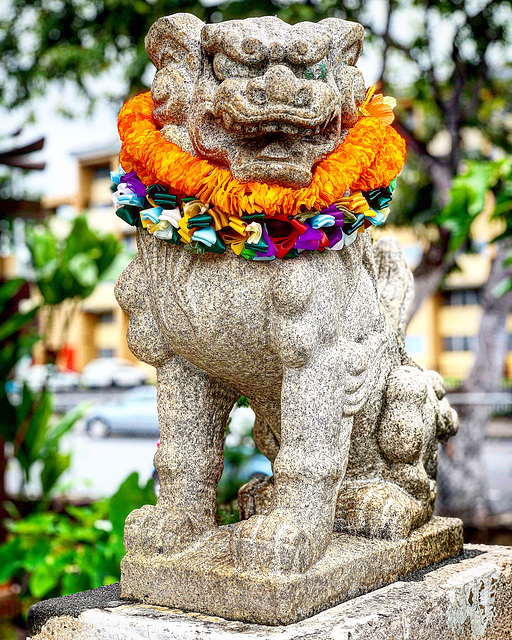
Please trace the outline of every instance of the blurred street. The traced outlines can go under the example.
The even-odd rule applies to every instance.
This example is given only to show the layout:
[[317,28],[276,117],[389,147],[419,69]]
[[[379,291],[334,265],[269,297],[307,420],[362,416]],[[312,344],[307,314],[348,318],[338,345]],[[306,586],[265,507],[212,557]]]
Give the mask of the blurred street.
[[90,404],[91,406],[104,403],[118,401],[127,390],[123,388],[111,387],[106,388],[90,389],[77,389],[54,394],[54,411],[59,414],[67,412],[83,402]]
[[512,439],[486,439],[484,449],[484,458],[489,486],[489,501],[492,514],[496,514],[512,511]]
[[116,437],[110,437],[96,440],[89,437],[85,432],[74,432],[63,441],[62,450],[72,452],[72,461],[70,469],[63,475],[62,484],[69,486],[68,496],[74,498],[95,498],[112,495],[129,474],[135,471],[139,474],[140,484],[146,483],[153,473],[153,457],[157,449],[157,442],[154,438]]
[[[124,479],[131,473],[135,471],[139,473],[141,483],[146,483],[153,473],[153,457],[157,448],[157,438],[140,433],[137,437],[118,435],[102,438],[92,438],[85,432],[85,420],[81,419],[74,430],[62,440],[62,451],[72,453],[71,467],[63,476],[60,484],[67,496],[73,499],[94,498],[112,495]],[[485,442],[484,459],[488,477],[490,506],[493,514],[497,514],[512,511],[512,419],[496,418],[490,422],[488,436]],[[127,393],[126,389],[111,388],[92,390],[77,390],[55,394],[56,409],[60,412],[67,411],[83,401],[93,406],[116,401]],[[240,430],[241,422],[246,423],[251,420],[250,410],[242,408],[234,412],[231,430],[235,433]],[[13,491],[19,479],[18,473],[13,469],[8,477],[8,486]]]
[[[84,433],[74,433],[69,435],[63,444],[63,451],[69,450],[73,452],[71,469],[65,475],[63,481],[71,486],[71,495],[79,497],[85,496],[92,498],[111,495],[130,472],[137,471],[142,482],[147,482],[153,471],[153,457],[156,450],[156,441],[150,438],[114,437],[94,440]],[[484,458],[488,476],[490,505],[493,515],[512,510],[512,439],[488,439],[485,444]]]

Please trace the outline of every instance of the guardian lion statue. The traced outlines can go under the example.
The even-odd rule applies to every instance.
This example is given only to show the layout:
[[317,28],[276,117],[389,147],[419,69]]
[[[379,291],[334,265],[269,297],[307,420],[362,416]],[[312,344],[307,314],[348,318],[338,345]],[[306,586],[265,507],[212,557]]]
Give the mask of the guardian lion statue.
[[235,568],[279,575],[305,573],[322,558],[336,530],[378,539],[402,539],[431,518],[436,494],[436,445],[456,433],[458,418],[447,402],[441,377],[416,365],[405,352],[404,335],[414,282],[395,239],[385,238],[372,245],[367,227],[384,220],[386,207],[376,202],[390,192],[402,164],[405,145],[383,116],[390,111],[381,97],[371,98],[355,65],[362,49],[364,30],[360,25],[334,18],[291,26],[272,16],[207,25],[192,15],[178,14],[158,19],[147,36],[146,49],[157,70],[151,92],[126,104],[120,115],[121,169],[114,177],[118,214],[137,228],[138,253],[116,282],[116,298],[129,317],[128,344],[135,356],[156,368],[161,443],[154,460],[161,486],[157,505],[134,510],[125,523],[127,558],[175,557],[216,535],[216,491],[223,467],[223,440],[228,416],[239,395],[247,396],[256,415],[254,442],[272,463],[273,478],[251,482],[240,493],[241,521],[229,529],[229,549]]

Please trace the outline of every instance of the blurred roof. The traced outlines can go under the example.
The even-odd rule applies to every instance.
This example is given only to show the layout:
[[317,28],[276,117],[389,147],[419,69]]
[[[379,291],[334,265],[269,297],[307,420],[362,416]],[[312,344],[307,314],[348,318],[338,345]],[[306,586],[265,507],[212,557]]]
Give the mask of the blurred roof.
[[79,160],[77,161],[85,162],[98,159],[98,158],[109,157],[120,154],[121,144],[119,140],[114,140],[114,139],[109,142],[93,147],[88,147],[82,150],[73,151],[71,155]]

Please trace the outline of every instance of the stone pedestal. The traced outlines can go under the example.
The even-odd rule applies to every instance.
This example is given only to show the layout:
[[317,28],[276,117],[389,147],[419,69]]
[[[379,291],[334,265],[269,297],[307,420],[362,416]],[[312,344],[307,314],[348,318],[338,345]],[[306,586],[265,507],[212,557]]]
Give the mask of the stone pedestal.
[[267,626],[238,622],[167,608],[120,601],[119,585],[39,603],[29,611],[33,640],[181,640],[256,640],[304,640],[312,638],[316,640],[401,640],[417,638],[423,640],[506,640],[512,638],[512,547],[468,545],[461,556],[413,573],[402,580],[324,611],[306,620],[286,626]]
[[268,625],[284,625],[297,622],[344,601],[358,596],[395,581],[413,571],[461,553],[463,544],[462,523],[457,519],[435,517],[403,540],[386,540],[372,539],[340,533],[334,535],[325,555],[305,573],[277,574],[238,569],[229,550],[230,526],[224,527],[216,534],[189,550],[174,556],[127,554],[121,564],[121,594],[123,598],[145,603],[172,607],[235,620]]

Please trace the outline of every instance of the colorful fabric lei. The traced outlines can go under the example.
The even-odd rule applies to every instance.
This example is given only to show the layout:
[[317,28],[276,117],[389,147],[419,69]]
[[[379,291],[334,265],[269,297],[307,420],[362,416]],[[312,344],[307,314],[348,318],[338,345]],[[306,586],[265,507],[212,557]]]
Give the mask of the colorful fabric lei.
[[254,260],[297,257],[301,251],[339,250],[353,242],[359,233],[372,225],[380,225],[386,220],[397,176],[403,166],[405,151],[405,141],[389,126],[393,118],[391,105],[369,91],[360,109],[361,117],[337,150],[317,165],[311,184],[307,188],[295,189],[256,183],[240,183],[227,171],[190,155],[162,137],[152,121],[152,103],[149,93],[137,96],[124,106],[119,117],[119,131],[123,144],[119,170],[110,174],[114,184],[112,197],[118,216],[133,226],[143,227],[156,237],[195,253],[223,253],[228,247],[238,255]]

